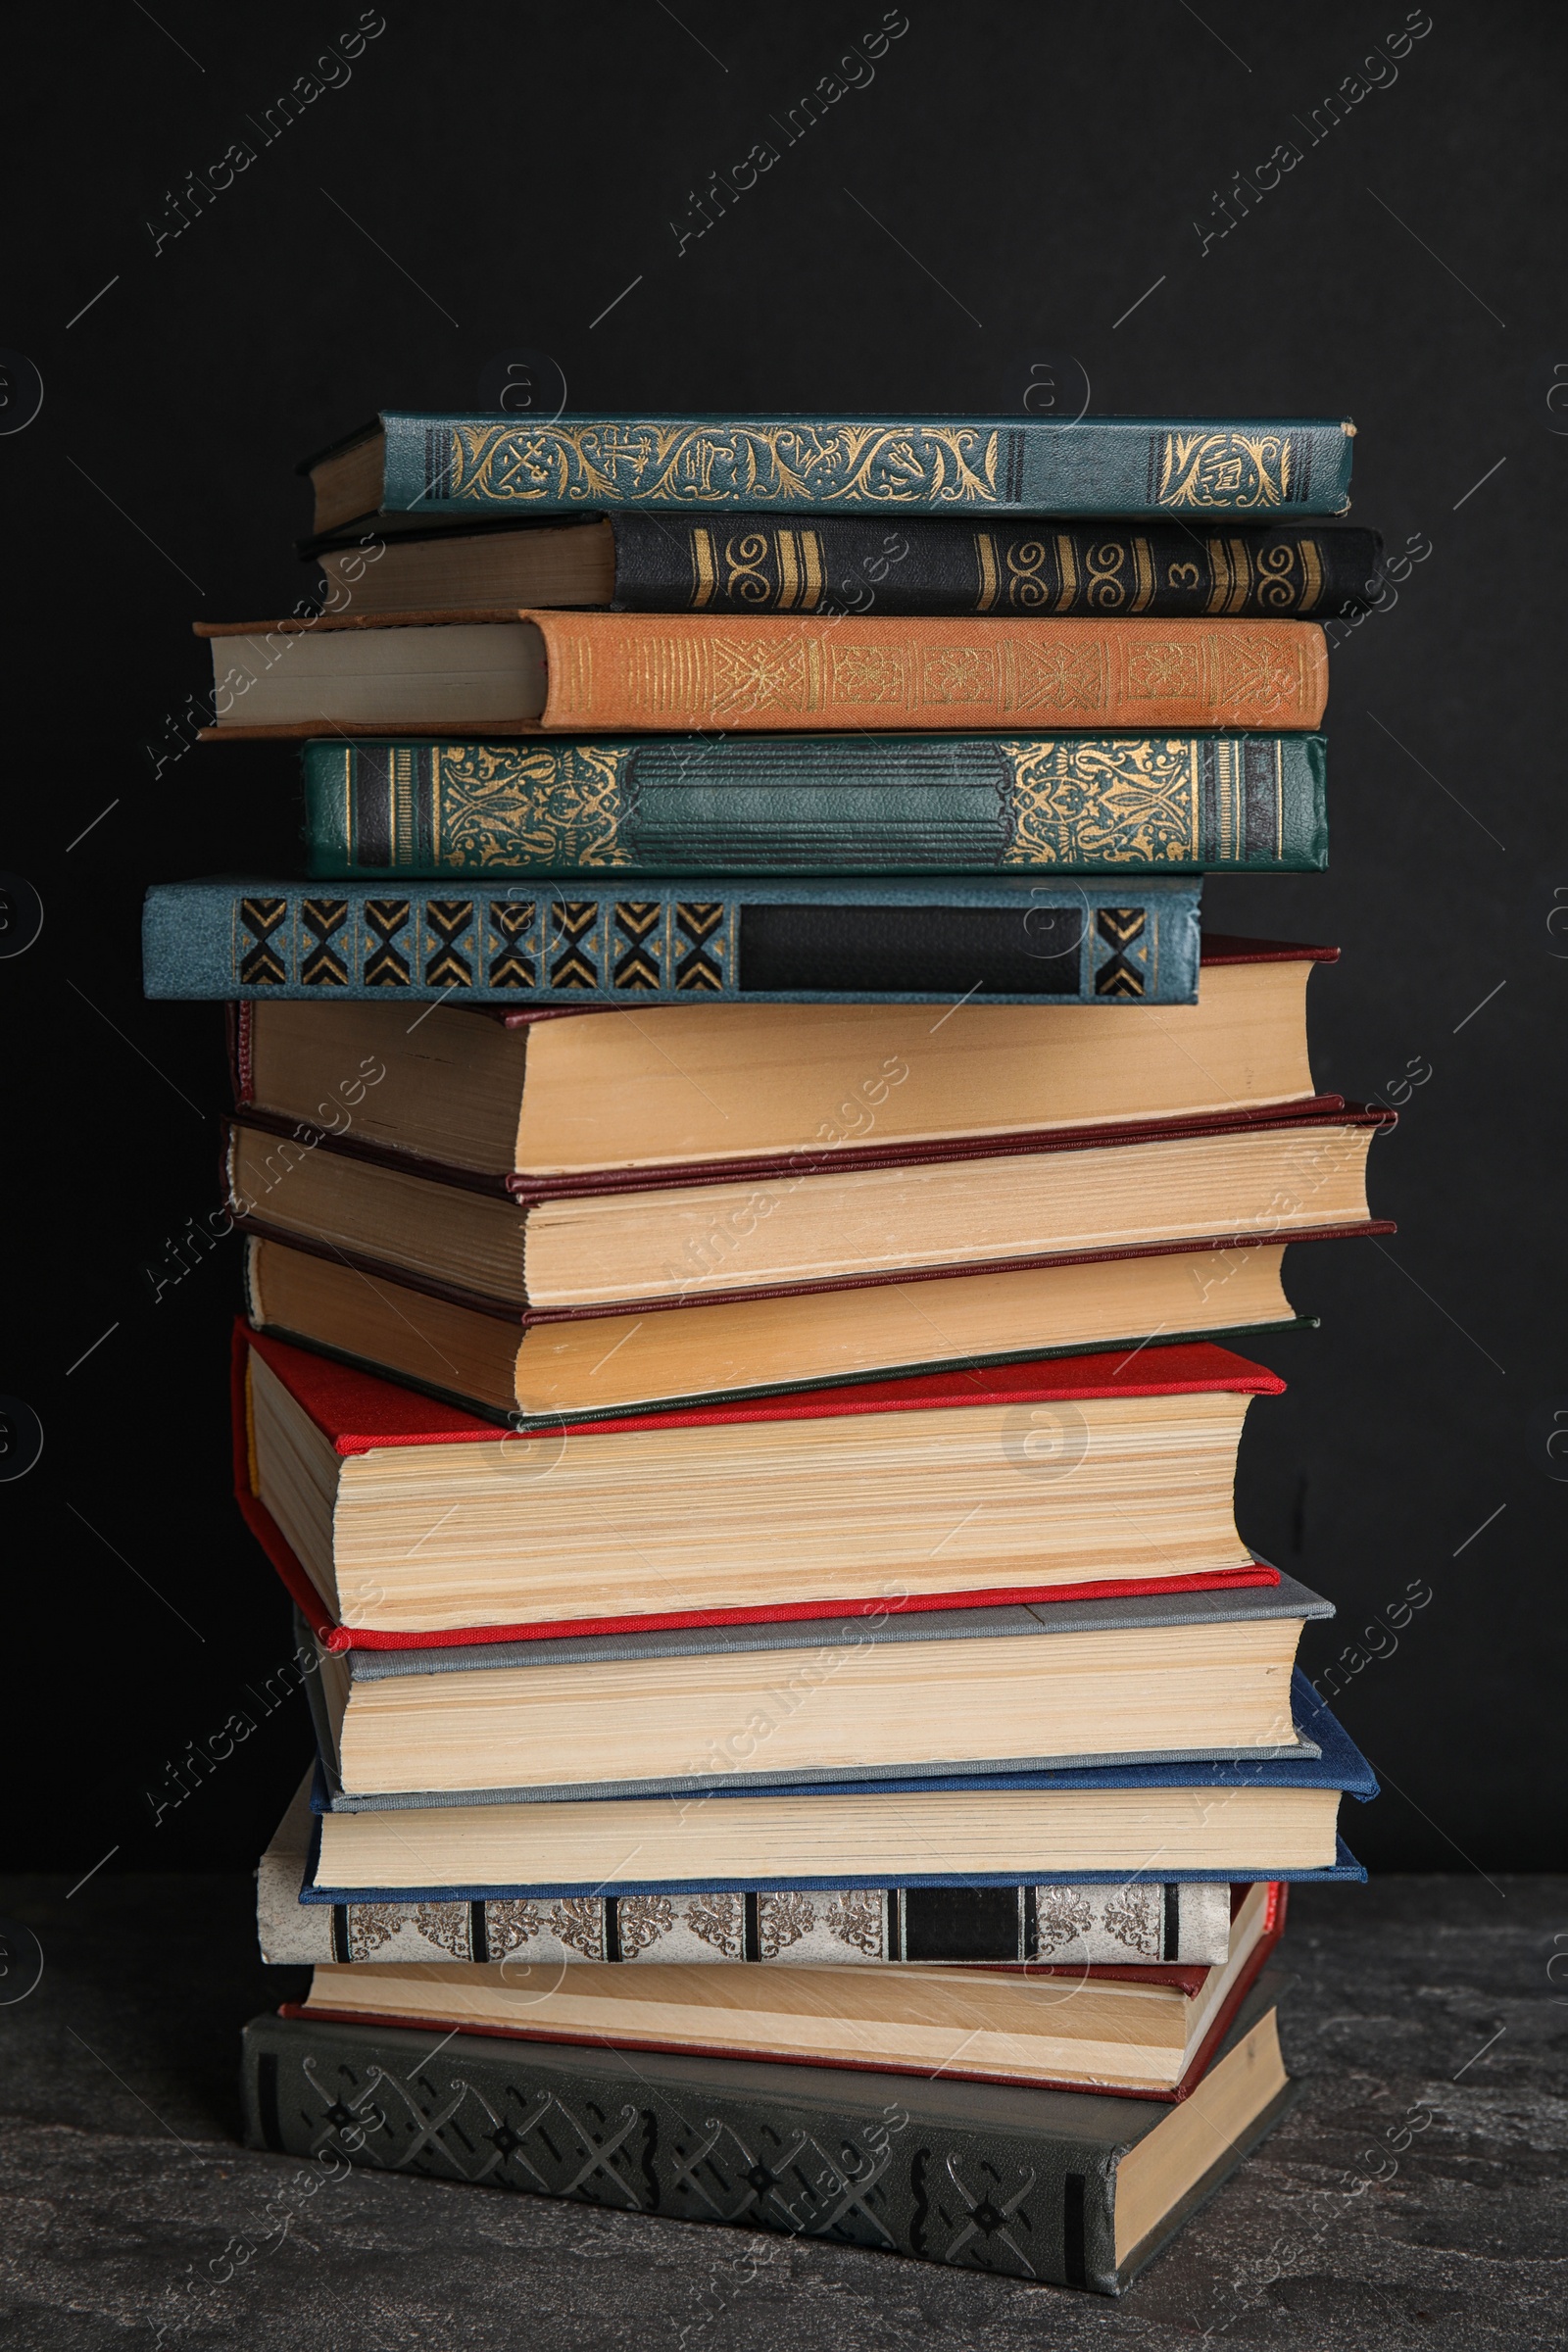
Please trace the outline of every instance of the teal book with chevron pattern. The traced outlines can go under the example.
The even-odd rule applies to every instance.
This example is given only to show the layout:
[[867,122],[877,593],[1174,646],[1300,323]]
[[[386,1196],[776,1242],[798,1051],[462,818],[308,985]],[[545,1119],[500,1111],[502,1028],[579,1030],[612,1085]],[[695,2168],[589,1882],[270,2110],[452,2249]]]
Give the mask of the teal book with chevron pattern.
[[1009,874],[990,879],[581,881],[560,888],[493,883],[460,896],[444,883],[388,886],[357,880],[320,888],[295,882],[219,878],[152,888],[143,915],[144,991],[151,999],[391,1000],[503,1004],[514,1008],[694,1002],[920,1003],[1195,1004],[1198,995],[1200,884],[1166,879],[1036,880]]
[[1348,419],[1182,419],[1089,416],[1069,423],[1040,417],[915,415],[854,418],[781,414],[758,416],[563,416],[551,420],[393,411],[301,466],[315,486],[317,533],[376,513],[485,520],[620,510],[1007,515],[1287,518],[1348,510],[1353,427]]
[[667,736],[535,741],[322,739],[303,747],[308,860],[312,876],[481,874],[510,875],[872,873],[1195,873],[1230,870],[1306,872],[1326,867],[1325,739],[1321,734],[838,735]]

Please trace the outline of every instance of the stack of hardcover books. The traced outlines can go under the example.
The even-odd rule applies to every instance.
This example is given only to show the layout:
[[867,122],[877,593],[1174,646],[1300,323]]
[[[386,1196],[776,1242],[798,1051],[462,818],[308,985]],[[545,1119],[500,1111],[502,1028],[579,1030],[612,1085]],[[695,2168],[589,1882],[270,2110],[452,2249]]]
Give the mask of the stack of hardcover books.
[[1288,2100],[1271,1964],[1291,1881],[1362,1876],[1338,1835],[1341,1798],[1375,1793],[1369,1770],[1295,1666],[1299,1636],[1329,1604],[1250,1552],[1232,1508],[1243,1421],[1284,1386],[1250,1351],[1298,1317],[1281,1281],[1286,1244],[1372,1233],[1364,1170],[1383,1114],[1313,1091],[1306,987],[1333,950],[1200,932],[1201,875],[1324,865],[1324,617],[1359,609],[1379,562],[1374,535],[1345,527],[1351,427],[1338,422],[512,418],[389,416],[311,465],[323,598],[289,620],[214,628],[214,735],[302,739],[310,879],[188,882],[150,894],[148,993],[232,1003],[228,1211],[248,1235],[245,1312],[233,1340],[240,1507],[292,1595],[319,1751],[259,1872],[264,1955],[315,1966],[309,1998],[247,2030],[247,2113],[258,2144],[848,2242],[1114,2293],[1258,2139]]

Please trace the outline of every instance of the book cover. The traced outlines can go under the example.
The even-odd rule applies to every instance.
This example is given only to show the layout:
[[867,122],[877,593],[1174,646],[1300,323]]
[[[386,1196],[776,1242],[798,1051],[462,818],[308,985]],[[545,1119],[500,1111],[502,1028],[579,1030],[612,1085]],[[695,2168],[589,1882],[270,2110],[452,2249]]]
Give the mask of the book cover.
[[463,896],[438,883],[391,892],[359,880],[323,892],[296,882],[219,878],[152,887],[145,901],[142,936],[144,993],[151,999],[319,998],[324,992],[368,999],[385,991],[411,1003],[452,1000],[568,1006],[676,1003],[698,997],[717,1002],[950,1002],[982,994],[996,1002],[1195,1003],[1198,989],[1200,885],[1172,880],[1049,882],[1016,875],[983,880],[740,880],[636,885],[578,882],[567,893],[519,885]]
[[465,1810],[484,1806],[590,1802],[626,1805],[690,1792],[695,1801],[764,1800],[768,1797],[818,1798],[952,1793],[995,1795],[1002,1791],[1236,1788],[1334,1788],[1366,1802],[1379,1791],[1370,1768],[1298,1667],[1292,1672],[1290,1704],[1296,1736],[1292,1744],[1266,1749],[1169,1757],[1130,1756],[1036,1763],[1004,1759],[988,1765],[922,1765],[872,1773],[853,1770],[813,1775],[704,1775],[633,1788],[603,1786],[411,1793],[371,1798],[344,1797],[327,1763],[320,1758],[312,1788],[312,1810],[318,1814],[397,1813]]
[[[551,421],[388,411],[374,423],[301,466],[318,480],[318,528],[377,509],[444,517],[506,514],[523,516],[631,508],[662,512],[735,508],[746,512],[1089,515],[1336,514],[1348,510],[1353,427],[1347,419],[1163,419],[1086,416],[1070,424],[1033,417],[563,416]],[[367,444],[373,466],[368,498],[356,491],[338,513],[321,512],[323,462]]]
[[1110,1886],[1064,1882],[1042,1886],[790,1889],[538,1899],[520,1895],[479,1902],[322,1902],[307,1897],[314,1831],[309,1771],[258,1867],[258,1931],[262,1958],[270,1963],[489,1963],[518,1950],[545,1964],[660,1962],[786,1965],[953,1964],[979,1967],[1206,1968],[1226,1962],[1233,1909],[1245,1890],[1223,1883],[1133,1881]]
[[1201,2132],[1177,2200],[1139,2207],[1133,2155],[1184,2103],[713,2059],[456,2035],[432,2058],[428,2033],[267,2014],[245,2028],[243,2081],[246,2144],[275,2152],[560,2197],[605,2207],[805,2236],[1114,2296],[1216,2189],[1293,2102],[1272,2022],[1283,1980],[1271,1970],[1255,1979],[1205,2060],[1247,2119],[1234,2132]]
[[613,605],[640,612],[870,612],[920,614],[1081,614],[1324,618],[1366,611],[1383,556],[1382,537],[1370,530],[1245,523],[1196,528],[1190,524],[1010,525],[975,519],[821,514],[803,524],[759,513],[645,514],[621,510],[610,517],[614,549]]
[[[231,1361],[235,1492],[242,1514],[318,1641],[327,1650],[459,1647],[487,1642],[711,1625],[801,1622],[843,1615],[841,1604],[814,1600],[764,1608],[638,1612],[638,1616],[404,1632],[337,1624],[256,1491],[248,1373],[252,1350],[275,1373],[341,1456],[392,1446],[473,1444],[526,1446],[537,1441],[525,1436],[504,1437],[496,1424],[403,1384],[394,1384],[316,1350],[308,1350],[235,1320]],[[704,1426],[725,1421],[890,1411],[1108,1395],[1158,1396],[1221,1389],[1256,1394],[1283,1393],[1278,1377],[1215,1347],[1198,1346],[1145,1351],[1137,1359],[1118,1356],[1049,1358],[1027,1367],[996,1367],[813,1389],[780,1397],[745,1398],[613,1420],[552,1424],[551,1439],[612,1431]],[[1087,1581],[1072,1585],[911,1596],[891,1605],[909,1609],[1112,1597],[1125,1590],[1122,1581]],[[1199,1577],[1140,1580],[1145,1591],[1183,1592],[1278,1584],[1279,1571],[1254,1563]]]
[[[490,1964],[385,1964],[374,1970],[319,1964],[306,2003],[285,2005],[282,2015],[468,2033],[503,2039],[640,2050],[893,2074],[919,2081],[940,2077],[1179,2101],[1192,2091],[1282,1933],[1285,1889],[1265,1883],[1250,1889],[1249,1919],[1233,1960],[1219,1970],[887,1970],[850,1975],[800,1968],[756,1976],[663,1963],[629,1978],[590,1962],[539,1972],[524,1958]],[[1158,2036],[1158,2049],[1129,2054],[1140,2025]]]
[[[1294,621],[869,617],[804,614],[758,617],[481,608],[194,625],[213,645],[216,721],[200,738],[311,737],[328,725],[350,736],[499,731],[517,735],[714,729],[746,731],[1049,729],[1313,728],[1323,716],[1328,681],[1326,638],[1317,623]],[[376,680],[328,676],[320,668],[330,639],[372,637]],[[243,702],[260,681],[267,694]]]
[[[1295,1752],[1249,1760],[1203,1759],[798,1786],[769,1791],[715,1789],[672,1810],[668,1796],[562,1800],[507,1807],[438,1803],[396,1811],[336,1812],[319,1761],[311,1784],[310,1808],[315,1820],[299,1900],[305,1903],[551,1902],[586,1897],[837,1892],[895,1887],[1012,1887],[1021,1878],[1017,1861],[981,1868],[963,1837],[964,1825],[983,1816],[989,1830],[1025,1835],[1041,1858],[1034,1875],[1106,1886],[1154,1879],[1159,1855],[1133,1864],[1100,1846],[1101,1868],[1080,1853],[1051,1866],[1043,1857],[1054,1834],[1041,1820],[1079,1819],[1081,1799],[1099,1793],[1141,1796],[1171,1821],[1227,1806],[1227,1799],[1302,1792],[1370,1802],[1379,1792],[1376,1775],[1299,1670],[1292,1681],[1292,1707],[1302,1741]],[[1222,1868],[1190,1860],[1178,1871],[1182,1882],[1361,1881],[1366,1875],[1336,1830],[1333,1861],[1314,1860],[1306,1847],[1290,1857],[1278,1832],[1252,1824],[1259,1850],[1225,1854]],[[414,1832],[439,1860],[422,1879],[405,1858]],[[750,1858],[746,1875],[727,1875],[718,1856]],[[1041,1798],[1066,1800],[1066,1813],[1039,1806]],[[770,1854],[792,1867],[769,1870]]]
[[[1268,1619],[1326,1620],[1334,1605],[1287,1576],[1271,1587],[1146,1595],[1141,1592],[1096,1601],[922,1611],[866,1610],[809,1624],[697,1627],[528,1642],[455,1645],[433,1650],[348,1651],[349,1706],[357,1686],[452,1673],[488,1673],[760,1651],[779,1655],[774,1698],[782,1711],[802,1703],[842,1662],[867,1647],[1107,1634]],[[328,1808],[334,1811],[398,1811],[443,1804],[544,1802],[662,1794],[689,1796],[726,1788],[752,1791],[906,1780],[913,1773],[935,1780],[1003,1771],[1085,1769],[1126,1763],[1250,1761],[1317,1751],[1310,1734],[1297,1729],[1283,1707],[1267,1743],[1226,1744],[1210,1737],[1190,1747],[1161,1747],[1146,1740],[1131,1750],[1097,1746],[1077,1754],[1051,1750],[915,1765],[907,1760],[880,1765],[682,1772],[679,1776],[614,1780],[597,1776],[585,1756],[558,1780],[435,1792],[415,1788],[369,1794],[346,1791],[339,1773],[337,1730],[317,1675],[308,1686]],[[296,1611],[298,1640],[311,1641],[309,1621]],[[1041,1717],[1049,1711],[1049,1696],[1040,1692]]]
[[[1146,1143],[1176,1143],[1200,1136],[1247,1136],[1296,1128],[1330,1140],[1336,1130],[1373,1135],[1398,1122],[1398,1112],[1367,1103],[1348,1103],[1343,1094],[1319,1094],[1289,1103],[1263,1103],[1248,1110],[1201,1110],[1160,1119],[1130,1119],[1079,1127],[1028,1127],[980,1136],[920,1136],[894,1143],[831,1143],[814,1151],[757,1152],[733,1159],[686,1159],[612,1169],[514,1169],[506,1177],[325,1128],[248,1102],[244,1070],[244,1026],[241,1022],[235,1126],[295,1140],[302,1152],[318,1150],[498,1200],[514,1200],[522,1210],[552,1200],[793,1178],[799,1184],[849,1169],[899,1169],[903,1166],[944,1166],[957,1159],[1012,1159],[1023,1154],[1135,1150]],[[1200,1249],[1199,1239],[1106,1250],[1103,1256],[1146,1256],[1156,1249]],[[1298,1237],[1295,1222],[1269,1224],[1269,1240]],[[579,1307],[529,1307],[529,1317],[575,1315]],[[258,1230],[266,1230],[266,1210],[234,1206]],[[1226,1235],[1214,1245],[1226,1250],[1261,1235]],[[276,1236],[296,1249],[307,1246],[285,1227]],[[915,1279],[911,1270],[888,1275],[895,1283]],[[1061,1258],[1079,1258],[1081,1251],[1060,1251]],[[281,1167],[300,1154],[283,1154]]]
[[459,872],[527,875],[836,872],[880,873],[1317,871],[1328,863],[1323,735],[849,735],[653,737],[552,742],[332,739],[307,742],[302,755],[309,870],[314,877]]

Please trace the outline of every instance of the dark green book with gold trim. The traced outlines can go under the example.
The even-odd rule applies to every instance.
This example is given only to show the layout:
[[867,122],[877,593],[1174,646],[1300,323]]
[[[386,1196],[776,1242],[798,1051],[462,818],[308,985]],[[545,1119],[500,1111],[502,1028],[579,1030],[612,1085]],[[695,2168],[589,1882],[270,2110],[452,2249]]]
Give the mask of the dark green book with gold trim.
[[1321,734],[958,736],[841,734],[813,736],[665,736],[554,741],[313,740],[303,750],[309,871],[318,877],[466,873],[501,875],[884,873],[1188,874],[1231,870],[1309,872],[1326,866],[1325,740]]

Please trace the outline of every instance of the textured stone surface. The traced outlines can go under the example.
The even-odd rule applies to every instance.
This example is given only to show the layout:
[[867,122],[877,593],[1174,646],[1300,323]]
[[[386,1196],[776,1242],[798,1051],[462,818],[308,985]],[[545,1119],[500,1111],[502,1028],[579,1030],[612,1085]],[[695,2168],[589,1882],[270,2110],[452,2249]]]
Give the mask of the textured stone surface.
[[[227,1877],[96,1879],[68,1900],[65,1881],[0,1880],[0,1917],[31,1927],[44,1948],[43,1979],[23,2000],[24,1961],[0,1978],[0,2319],[9,2352],[86,2352],[130,2343],[346,2352],[549,2347],[549,2352],[911,2352],[916,2345],[993,2352],[1117,2343],[1151,2352],[1200,2341],[1280,2352],[1398,2352],[1417,2344],[1495,2352],[1564,2341],[1564,2160],[1568,1988],[1547,1979],[1553,1950],[1568,1952],[1568,1880],[1400,1879],[1298,1892],[1284,1955],[1298,1976],[1285,2016],[1287,2055],[1307,2095],[1260,2152],[1118,2304],[836,2248],[361,2173],[288,2201],[298,2166],[237,2145],[237,2030],[247,2016],[299,1989],[302,1973],[264,1970],[253,1956],[249,1883]],[[286,2238],[234,2268],[248,2235],[274,2241],[279,2195],[294,2219]]]

